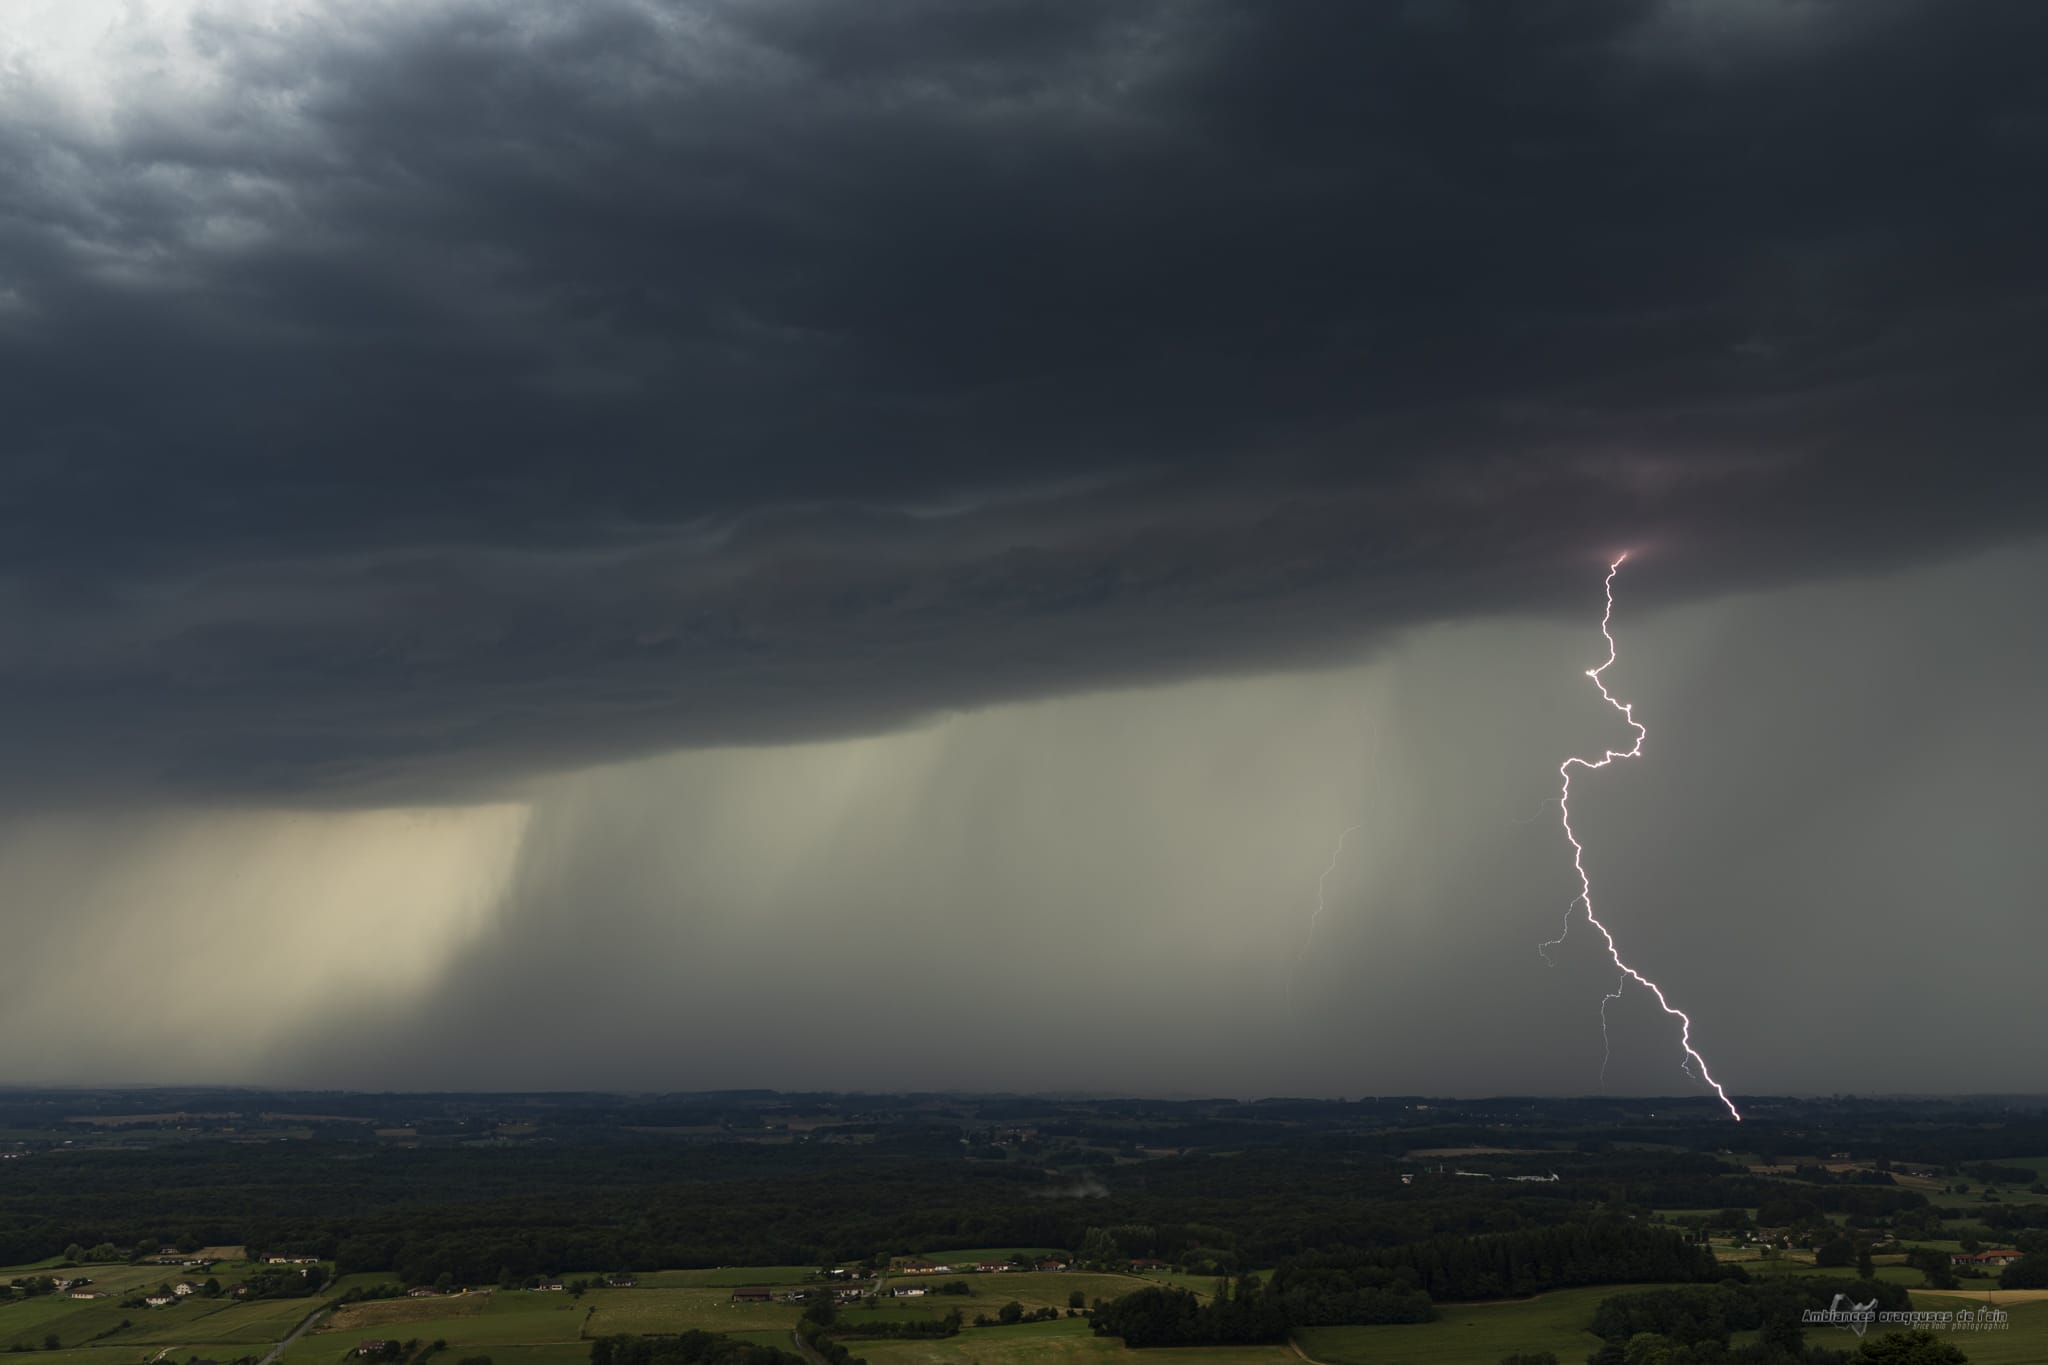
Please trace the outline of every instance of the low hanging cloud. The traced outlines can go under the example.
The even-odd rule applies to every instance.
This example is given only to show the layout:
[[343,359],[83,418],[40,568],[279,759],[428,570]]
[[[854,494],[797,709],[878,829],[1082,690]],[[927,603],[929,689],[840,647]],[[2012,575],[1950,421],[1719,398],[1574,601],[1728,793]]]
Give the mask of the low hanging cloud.
[[1127,684],[1358,660],[1430,621],[1557,609],[1613,548],[1640,546],[1652,602],[1884,569],[2038,534],[2048,502],[2038,381],[2048,277],[2036,242],[2046,110],[2030,65],[2048,18],[2028,3],[1769,6],[1599,0],[1508,11],[1454,3],[1330,6],[654,0],[554,4],[87,3],[27,7],[0,62],[0,624],[0,802],[388,803],[518,797],[539,774],[684,747],[857,736],[972,707]]
[[[464,934],[426,988],[368,1010],[351,994],[304,999],[245,1068],[251,1079],[375,1087],[1085,1091],[1191,1095],[1691,1092],[1672,1023],[1640,989],[1609,1006],[1613,1056],[1604,1071],[1600,1005],[1616,974],[1582,916],[1549,956],[1578,888],[1554,803],[1560,759],[1627,742],[1628,731],[1582,673],[1602,657],[1595,576],[1574,619],[1495,618],[1426,628],[1365,665],[985,707],[902,734],[675,754],[539,783],[513,868],[479,863],[502,889],[484,928]],[[1650,729],[1644,756],[1575,783],[1574,813],[1603,914],[1624,951],[1694,1018],[1694,1042],[1735,1093],[2017,1090],[2048,1061],[2028,982],[2048,938],[2038,901],[2048,870],[2034,796],[2048,741],[2031,700],[2048,648],[2036,598],[2048,545],[1942,567],[1652,611],[1623,577],[1615,625],[1622,658],[1606,676]]]

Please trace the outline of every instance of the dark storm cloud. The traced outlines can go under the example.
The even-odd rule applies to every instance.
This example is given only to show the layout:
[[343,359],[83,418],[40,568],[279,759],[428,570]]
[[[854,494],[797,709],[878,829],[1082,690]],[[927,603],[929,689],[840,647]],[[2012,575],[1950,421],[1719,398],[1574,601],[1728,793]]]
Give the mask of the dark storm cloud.
[[2036,67],[2048,21],[2035,5],[1413,5],[606,3],[348,8],[267,25],[200,11],[188,33],[212,80],[128,79],[116,45],[112,105],[80,112],[56,78],[11,75],[0,133],[0,409],[5,411],[5,769],[48,799],[53,781],[350,799],[474,790],[539,769],[681,745],[855,732],[994,699],[1339,656],[1406,622],[1545,606],[1620,543],[1658,548],[1665,596],[1876,567],[2039,530],[2044,506],[2038,385],[2048,281],[2038,248],[2048,98]]

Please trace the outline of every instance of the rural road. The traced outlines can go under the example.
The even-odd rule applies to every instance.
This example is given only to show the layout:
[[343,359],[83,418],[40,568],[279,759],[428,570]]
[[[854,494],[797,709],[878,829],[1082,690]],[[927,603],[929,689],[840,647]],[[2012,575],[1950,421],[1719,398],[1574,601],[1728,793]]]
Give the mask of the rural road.
[[[799,1354],[813,1365],[828,1365],[824,1357],[804,1341],[800,1333],[792,1330],[792,1338]],[[881,1294],[888,1275],[886,1265],[876,1277],[873,1293],[878,1299]],[[261,1364],[268,1365],[268,1361]]]
[[285,1338],[280,1341],[259,1361],[257,1365],[272,1365],[285,1349],[307,1330],[328,1310],[326,1305],[315,1309],[295,1327]]
[[1290,1335],[1287,1342],[1294,1354],[1309,1365],[1323,1365],[1323,1362],[1318,1361],[1313,1357],[1307,1354],[1297,1340]]

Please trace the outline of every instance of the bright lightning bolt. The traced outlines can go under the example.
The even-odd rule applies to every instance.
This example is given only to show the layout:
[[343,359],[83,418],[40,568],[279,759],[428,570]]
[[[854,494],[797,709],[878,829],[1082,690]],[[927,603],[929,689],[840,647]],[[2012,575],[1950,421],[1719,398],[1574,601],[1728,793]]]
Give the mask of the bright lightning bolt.
[[[1561,788],[1558,800],[1563,831],[1573,850],[1574,867],[1581,884],[1581,893],[1566,910],[1566,932],[1538,948],[1549,961],[1549,949],[1562,943],[1569,929],[1571,908],[1583,905],[1589,923],[1602,934],[1610,957],[1620,974],[1615,990],[1603,998],[1601,1009],[1603,1041],[1607,1040],[1607,1006],[1620,996],[1631,979],[1649,990],[1663,1011],[1679,1020],[1681,1026],[1682,1066],[1691,1076],[1693,1067],[1738,1122],[1742,1116],[1721,1085],[1712,1075],[1702,1055],[1691,1045],[1691,1018],[1670,1003],[1659,986],[1622,960],[1613,934],[1594,912],[1589,877],[1583,863],[1583,848],[1573,829],[1568,811],[1573,767],[1594,771],[1608,766],[1617,759],[1641,757],[1647,729],[1634,718],[1631,704],[1618,701],[1607,688],[1601,675],[1616,661],[1617,653],[1610,626],[1614,607],[1613,581],[1628,556],[1625,551],[1609,567],[1606,579],[1606,607],[1600,627],[1610,650],[1605,662],[1587,671],[1606,703],[1615,708],[1635,731],[1635,744],[1627,751],[1606,750],[1598,761],[1570,756],[1559,765]],[[1603,1057],[1602,1080],[1604,1086],[1608,1059]]]

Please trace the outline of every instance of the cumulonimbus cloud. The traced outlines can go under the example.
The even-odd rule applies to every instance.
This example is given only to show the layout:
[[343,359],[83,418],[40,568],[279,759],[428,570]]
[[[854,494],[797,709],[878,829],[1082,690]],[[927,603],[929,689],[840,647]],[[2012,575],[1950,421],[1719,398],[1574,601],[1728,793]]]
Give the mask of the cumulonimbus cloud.
[[0,705],[25,718],[0,744],[12,791],[42,802],[167,788],[189,799],[378,802],[498,793],[534,772],[681,746],[857,733],[993,700],[1354,655],[1407,623],[1549,606],[1622,542],[1662,547],[1665,597],[1861,569],[2028,533],[2041,527],[2041,266],[2038,87],[2019,78],[2047,20],[2031,5],[1837,7],[1801,26],[1701,24],[1697,5],[1596,3],[1514,15],[1461,7],[882,3],[230,4],[53,7],[20,26],[0,72],[0,442]]

